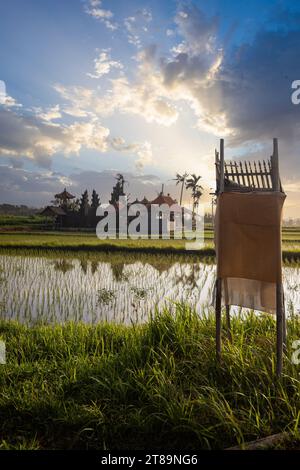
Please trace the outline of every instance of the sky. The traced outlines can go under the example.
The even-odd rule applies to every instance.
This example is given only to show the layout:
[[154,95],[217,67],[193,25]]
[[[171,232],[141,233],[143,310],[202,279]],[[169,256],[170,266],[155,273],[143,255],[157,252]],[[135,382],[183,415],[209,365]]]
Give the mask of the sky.
[[[131,199],[156,196],[163,182],[165,190],[178,198],[181,189],[172,181],[176,174],[186,172],[201,175],[204,189],[203,202],[209,204],[211,191],[215,184],[214,153],[220,138],[225,138],[225,157],[250,161],[256,158],[269,158],[272,152],[272,138],[278,137],[282,184],[287,194],[284,217],[299,217],[300,187],[300,106],[292,103],[292,82],[300,79],[300,5],[293,1],[245,0],[197,0],[186,2],[174,0],[10,0],[0,0],[0,203],[24,204],[39,207],[50,203],[54,194],[66,187],[78,197],[86,189],[96,189],[102,202],[107,202],[117,173],[124,173]],[[185,192],[186,203],[189,197]]]

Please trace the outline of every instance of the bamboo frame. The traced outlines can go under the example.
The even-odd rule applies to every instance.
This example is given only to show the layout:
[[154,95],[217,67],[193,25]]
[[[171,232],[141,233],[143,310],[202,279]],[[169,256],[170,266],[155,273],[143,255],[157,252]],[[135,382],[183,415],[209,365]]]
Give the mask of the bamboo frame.
[[[216,194],[218,195],[225,191],[248,191],[282,191],[279,172],[278,142],[277,138],[273,138],[273,153],[269,160],[260,162],[239,162],[239,163],[231,161],[228,164],[224,159],[224,139],[220,139],[220,151],[215,153],[216,179]],[[278,282],[276,286],[276,375],[281,377],[283,365],[283,356],[286,346],[286,322],[284,302],[284,295],[282,283]],[[217,360],[221,361],[221,333],[222,311],[222,279],[217,277],[216,284],[215,309],[216,319],[216,352]],[[230,305],[226,304],[226,319],[228,339],[232,340],[230,325]]]
[[225,162],[224,157],[224,139],[220,139],[220,151],[215,153],[215,158],[217,185],[217,193],[220,193],[224,191],[232,191],[236,190],[241,191],[245,190],[266,191],[282,191],[279,174],[278,155],[278,141],[275,137],[273,140],[273,153],[270,159],[256,162],[239,161],[239,163],[233,161]]

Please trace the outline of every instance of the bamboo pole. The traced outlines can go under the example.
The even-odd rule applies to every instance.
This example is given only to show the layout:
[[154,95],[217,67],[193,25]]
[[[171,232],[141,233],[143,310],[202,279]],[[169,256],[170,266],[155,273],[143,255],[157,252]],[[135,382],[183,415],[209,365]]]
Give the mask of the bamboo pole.
[[216,281],[216,304],[215,308],[216,314],[216,356],[218,361],[222,360],[221,359],[221,310],[222,288],[222,281],[219,277]]
[[273,190],[276,191],[280,191],[280,185],[279,172],[278,153],[278,139],[274,137],[273,142],[273,146],[272,165],[272,176]]
[[226,305],[226,318],[227,334],[229,341],[232,342],[231,326],[230,317],[230,305]]
[[220,186],[219,191],[220,193],[224,192],[224,139],[220,139]]
[[282,297],[282,284],[280,281],[276,286],[276,336],[277,334],[276,343],[276,373],[277,377],[280,377],[282,373],[283,359],[283,320]]

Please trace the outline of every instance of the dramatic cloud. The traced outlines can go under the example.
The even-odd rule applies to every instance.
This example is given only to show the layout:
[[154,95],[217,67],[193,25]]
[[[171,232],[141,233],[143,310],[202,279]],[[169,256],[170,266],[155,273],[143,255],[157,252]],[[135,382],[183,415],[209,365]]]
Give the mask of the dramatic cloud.
[[[300,28],[299,15],[282,9],[272,9],[270,20],[247,36],[247,43],[237,36],[239,43],[235,46],[231,25],[221,16],[210,16],[191,3],[183,6],[180,2],[173,21],[169,18],[160,32],[160,24],[148,9],[142,8],[135,12],[126,7],[123,19],[118,19],[120,28],[112,35],[111,49],[98,49],[93,70],[83,70],[84,81],[67,82],[53,85],[58,94],[56,105],[46,104],[44,108],[23,109],[12,97],[2,94],[0,110],[0,153],[17,163],[16,156],[28,157],[42,165],[49,165],[53,154],[69,155],[76,154],[87,148],[100,152],[117,152],[132,157],[138,169],[150,164],[158,164],[157,171],[164,171],[174,165],[181,166],[176,145],[184,153],[187,170],[200,171],[203,176],[208,176],[208,167],[213,170],[213,156],[206,160],[207,148],[215,138],[226,137],[226,155],[236,155],[241,158],[269,157],[272,137],[279,137],[282,175],[291,193],[295,195],[299,184],[296,172],[300,169],[297,144],[300,138],[299,107],[291,103],[291,82],[300,78],[300,63],[298,59],[300,44]],[[97,0],[85,0],[86,13],[110,29],[116,28],[113,12],[108,8],[113,2]],[[195,164],[194,148],[197,143],[197,132],[203,140],[201,160]],[[127,140],[127,115],[131,116],[130,124],[136,125],[136,137]],[[110,127],[115,128],[114,117],[121,130],[124,121],[124,132],[110,132]],[[102,47],[107,47],[107,38],[109,31],[105,31]],[[118,51],[112,48],[121,41],[125,42]],[[165,128],[176,124],[176,134]],[[133,53],[125,38],[136,48]],[[168,146],[164,146],[164,136],[168,136]],[[158,137],[162,139],[161,149],[159,149]],[[97,80],[87,80],[86,73],[89,77]],[[163,36],[166,44],[160,43]],[[149,136],[152,131],[153,141]]]
[[77,116],[86,116],[93,113],[99,116],[105,116],[113,114],[114,112],[127,113],[140,116],[150,123],[154,122],[161,125],[169,126],[177,120],[178,116],[176,105],[171,103],[171,99],[174,99],[172,93],[169,94],[163,82],[164,78],[160,71],[155,70],[154,59],[156,51],[156,46],[150,46],[141,52],[137,57],[138,63],[136,81],[131,81],[124,76],[110,80],[111,87],[107,92],[103,94],[96,90],[83,87],[65,87],[59,84],[55,86],[56,91],[69,103],[64,106],[65,112]]
[[109,130],[101,125],[96,119],[86,122],[75,122],[69,126],[55,124],[40,119],[36,116],[32,116],[23,114],[18,114],[12,111],[0,107],[0,154],[8,156],[21,156],[33,159],[43,166],[49,166],[51,161],[50,157],[59,151],[65,155],[72,153],[78,154],[82,147],[93,149],[104,153],[107,149],[107,139],[109,135]]
[[164,58],[161,62],[160,68],[167,96],[188,101],[196,114],[198,128],[217,134],[228,135],[230,145],[235,146],[251,142],[264,142],[276,136],[286,141],[286,146],[290,139],[299,138],[299,108],[291,104],[291,82],[300,76],[300,64],[297,56],[300,45],[300,29],[289,30],[283,29],[259,31],[250,43],[225,51],[221,44],[218,17],[208,18],[196,6],[187,6],[179,10],[175,21],[184,40],[173,49],[173,58]]
[[300,46],[300,31],[260,31],[251,44],[245,44],[236,51],[235,59],[233,63],[228,62],[221,85],[222,103],[225,107],[230,125],[235,131],[236,140],[262,140],[274,135],[287,139],[292,137],[299,136],[299,123],[300,110],[291,103],[291,82],[300,75],[300,66],[297,52]]
[[58,105],[44,112],[40,109],[35,109],[35,115],[18,114],[0,106],[0,155],[13,158],[18,157],[25,157],[34,160],[39,166],[50,167],[51,163],[51,157],[55,154],[59,153],[65,156],[78,155],[82,149],[89,149],[103,153],[112,150],[130,154],[137,158],[135,163],[138,169],[152,162],[152,151],[150,142],[142,142],[126,143],[122,137],[111,138],[109,128],[103,126],[95,115],[89,116],[88,120],[74,122],[68,125],[53,123],[52,120],[61,117]]

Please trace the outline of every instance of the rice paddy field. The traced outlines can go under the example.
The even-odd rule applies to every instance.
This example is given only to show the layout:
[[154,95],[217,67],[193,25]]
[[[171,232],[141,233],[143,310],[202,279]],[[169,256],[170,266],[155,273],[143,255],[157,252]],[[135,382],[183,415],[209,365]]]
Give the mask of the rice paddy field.
[[[185,240],[177,239],[169,239],[164,240],[158,239],[141,239],[137,240],[129,239],[114,239],[100,240],[96,237],[94,232],[54,232],[26,231],[26,225],[21,232],[8,230],[0,231],[0,248],[31,249],[50,249],[80,251],[116,251],[158,253],[156,252],[169,254],[174,252],[181,253],[187,253]],[[282,241],[283,257],[287,260],[300,260],[300,228],[293,227],[291,228],[283,228]],[[202,255],[214,256],[213,229],[207,226],[204,233],[204,246],[201,250]]]
[[[61,323],[72,321],[96,324],[102,321],[126,324],[147,322],[152,311],[167,309],[172,312],[175,304],[179,302],[193,308],[199,315],[208,314],[212,307],[215,272],[214,260],[210,258],[175,254],[171,255],[120,253],[78,253],[63,251],[5,250],[0,251],[0,310],[2,319],[13,320],[32,325],[38,323]],[[286,309],[289,315],[300,314],[300,267],[295,263],[287,263],[283,269]],[[239,308],[232,308],[233,313],[239,313]]]
[[6,344],[6,364],[0,364],[0,449],[199,449],[223,449],[286,430],[290,438],[280,445],[284,448],[300,448],[299,426],[300,414],[300,367],[292,359],[296,353],[293,342],[300,339],[300,265],[299,261],[300,231],[291,229],[283,232],[285,304],[288,315],[288,343],[284,361],[284,375],[279,381],[275,377],[275,319],[270,315],[232,307],[232,344],[223,329],[223,355],[221,365],[215,361],[214,322],[212,299],[215,271],[211,229],[206,231],[206,247],[200,252],[186,252],[182,240],[122,240],[99,242],[93,234],[79,233],[26,233],[4,232],[0,234],[0,339]]

